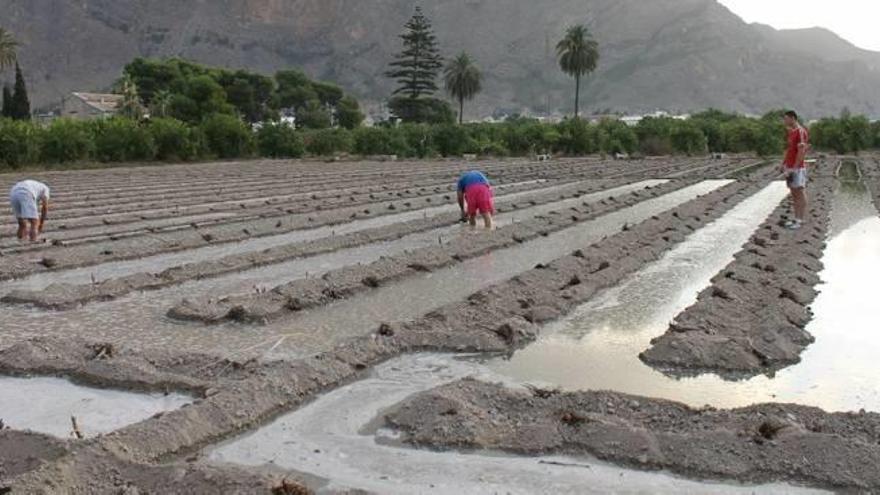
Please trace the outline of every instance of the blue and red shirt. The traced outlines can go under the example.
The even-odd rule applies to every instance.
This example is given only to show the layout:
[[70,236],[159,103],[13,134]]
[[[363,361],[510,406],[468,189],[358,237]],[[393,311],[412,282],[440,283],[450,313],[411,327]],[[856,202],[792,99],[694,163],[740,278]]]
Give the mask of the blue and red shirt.
[[460,179],[458,181],[457,187],[459,192],[465,192],[470,186],[479,184],[490,185],[489,181],[483,173],[478,171],[470,171],[461,175]]

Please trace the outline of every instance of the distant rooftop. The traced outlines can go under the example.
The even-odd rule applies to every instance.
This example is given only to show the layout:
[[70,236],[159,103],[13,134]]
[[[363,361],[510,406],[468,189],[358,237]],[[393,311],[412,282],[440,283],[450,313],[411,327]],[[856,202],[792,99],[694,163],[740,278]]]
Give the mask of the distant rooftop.
[[84,92],[74,92],[73,95],[81,100],[87,105],[103,113],[112,113],[116,111],[119,104],[123,100],[123,95],[113,94],[90,93]]

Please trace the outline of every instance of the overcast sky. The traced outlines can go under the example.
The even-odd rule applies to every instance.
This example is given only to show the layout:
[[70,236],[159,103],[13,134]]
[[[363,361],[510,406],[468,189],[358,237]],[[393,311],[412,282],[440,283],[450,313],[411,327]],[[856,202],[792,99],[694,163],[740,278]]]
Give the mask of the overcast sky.
[[880,1],[876,0],[719,0],[726,6],[749,22],[760,22],[778,28],[799,28],[819,26],[827,28],[860,47],[880,51],[880,30],[877,25],[880,21]]

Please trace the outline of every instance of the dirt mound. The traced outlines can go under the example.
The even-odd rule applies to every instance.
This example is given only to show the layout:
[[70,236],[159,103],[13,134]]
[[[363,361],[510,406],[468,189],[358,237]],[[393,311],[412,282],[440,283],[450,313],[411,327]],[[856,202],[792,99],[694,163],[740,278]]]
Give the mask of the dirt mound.
[[833,182],[824,178],[812,190],[812,207],[805,228],[794,233],[781,226],[789,218],[788,205],[780,206],[758,230],[733,261],[714,278],[711,286],[700,293],[697,302],[678,316],[665,335],[652,340],[652,347],[640,355],[642,361],[671,373],[702,371],[742,374],[770,373],[800,360],[799,355],[814,339],[805,329],[812,316],[808,307],[818,293],[815,287],[820,281],[818,275],[823,266],[820,260],[828,229]]
[[609,461],[641,469],[668,470],[694,478],[720,478],[752,483],[786,481],[836,489],[880,491],[880,414],[830,414],[818,409],[791,405],[770,404],[732,410],[692,409],[682,404],[609,392],[556,393],[551,391],[522,391],[471,380],[463,380],[411,397],[386,416],[387,425],[403,431],[405,442],[422,447],[457,449],[487,449],[534,455],[553,453],[576,455],[587,454]]

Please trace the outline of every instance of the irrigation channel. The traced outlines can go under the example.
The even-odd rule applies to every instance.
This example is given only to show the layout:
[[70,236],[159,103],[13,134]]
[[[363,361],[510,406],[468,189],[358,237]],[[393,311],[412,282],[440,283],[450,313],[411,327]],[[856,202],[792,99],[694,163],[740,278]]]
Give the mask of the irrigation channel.
[[[0,421],[1,489],[30,494],[37,486],[110,493],[125,485],[143,491],[165,491],[173,468],[177,491],[254,493],[298,485],[323,493],[462,493],[657,493],[810,493],[842,489],[880,490],[880,483],[865,465],[880,456],[880,393],[875,387],[880,340],[870,324],[876,317],[869,284],[880,265],[880,218],[874,204],[874,157],[863,157],[854,176],[836,159],[822,159],[810,188],[816,198],[807,230],[789,234],[774,225],[787,217],[785,185],[755,159],[668,159],[616,162],[593,159],[486,163],[482,168],[497,179],[498,227],[493,233],[458,225],[451,183],[464,166],[453,162],[311,164],[294,162],[237,163],[105,171],[106,190],[94,185],[101,172],[47,173],[64,229],[49,229],[45,244],[30,246],[0,238],[0,297]],[[705,365],[713,345],[728,338],[732,348],[751,339],[713,334],[734,319],[696,318],[718,304],[723,315],[754,303],[726,286],[737,279],[760,285],[761,276],[784,279],[769,304],[809,335],[809,342],[787,329],[771,335],[763,326],[751,360],[741,362],[722,354],[716,368]],[[671,414],[714,414],[724,416],[700,433],[662,430]],[[584,410],[527,412],[553,400],[573,400]],[[544,446],[545,433],[574,434],[587,428],[558,447]],[[836,464],[815,449],[826,433],[837,435],[825,450],[836,453]],[[664,365],[655,364],[670,338],[678,339]],[[772,261],[783,255],[798,261],[791,270]],[[489,405],[507,401],[521,405],[507,413]],[[598,411],[590,408],[597,391],[606,391]],[[560,413],[562,424],[545,431],[547,421]],[[642,453],[627,450],[642,440],[649,446]],[[752,423],[758,433],[731,433]],[[747,277],[740,265],[761,269]],[[774,403],[817,407],[808,411]]]

